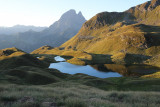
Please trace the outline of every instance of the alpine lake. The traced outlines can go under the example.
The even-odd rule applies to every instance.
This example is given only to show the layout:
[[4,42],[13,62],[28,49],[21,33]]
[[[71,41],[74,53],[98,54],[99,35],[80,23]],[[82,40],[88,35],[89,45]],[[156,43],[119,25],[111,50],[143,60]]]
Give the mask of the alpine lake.
[[74,74],[80,73],[82,74],[86,74],[92,76],[101,78],[118,77],[123,77],[121,76],[130,77],[139,77],[145,75],[154,73],[160,70],[160,68],[152,66],[146,65],[126,65],[110,64],[104,64],[88,65],[77,65],[71,64],[65,61],[67,60],[59,56],[56,56],[55,59],[58,62],[56,63],[51,63],[49,67],[50,68],[52,68],[57,69],[63,73]]

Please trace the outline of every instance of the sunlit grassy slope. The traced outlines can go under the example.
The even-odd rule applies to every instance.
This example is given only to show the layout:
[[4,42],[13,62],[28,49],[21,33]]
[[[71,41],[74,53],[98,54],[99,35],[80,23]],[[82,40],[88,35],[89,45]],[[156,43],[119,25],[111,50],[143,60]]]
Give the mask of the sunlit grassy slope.
[[52,48],[49,46],[42,46],[44,47],[39,47],[41,48],[35,50],[30,54],[49,54],[54,55],[67,56],[71,56],[77,58],[82,58],[90,60],[92,59],[92,56],[89,54],[83,51],[78,51],[70,50],[66,50],[59,48]]
[[18,56],[26,54],[26,53],[21,50],[18,49],[14,47],[12,48],[8,48],[0,50],[0,60],[1,60],[9,58]]
[[0,70],[2,69],[6,70],[7,69],[11,69],[22,66],[33,66],[42,68],[50,66],[49,65],[49,63],[45,62],[39,60],[35,57],[20,50],[16,48],[8,48],[0,50]]
[[91,34],[86,34],[91,36],[89,37],[81,34],[81,31],[84,33],[83,28],[81,30],[78,34],[74,37],[62,45],[62,47],[65,47],[65,49],[71,49],[82,50],[90,53],[103,54],[114,54],[118,52],[123,52],[137,54],[151,55],[155,55],[160,53],[160,44],[159,39],[160,41],[160,35],[159,31],[160,27],[154,27],[146,25],[140,24],[135,24],[131,25],[125,25],[121,27],[114,31],[106,33],[104,33],[108,27],[104,27],[100,29],[91,31]]
[[[96,15],[86,22],[83,25],[79,32],[72,38],[68,41],[63,44],[58,48],[48,48],[42,47],[32,52],[32,54],[52,54],[64,56],[71,56],[76,58],[90,60],[100,62],[100,59],[102,59],[101,61],[106,63],[103,59],[109,60],[107,63],[131,64],[138,64],[143,63],[158,66],[158,60],[154,61],[152,60],[155,56],[160,55],[160,11],[160,4],[159,0],[153,0],[143,4],[133,7],[128,10],[124,12],[103,12]],[[106,57],[99,57],[102,55],[109,55]],[[99,56],[94,56],[98,54]],[[75,60],[74,58],[74,62],[76,62]]]
[[119,13],[115,12],[110,12],[112,13],[106,12],[100,13],[95,16],[82,25],[83,26],[77,35],[72,38],[61,46],[65,48],[66,50],[69,49],[85,51],[90,53],[103,54],[114,54],[118,52],[122,52],[135,54],[152,55],[150,56],[160,54],[160,13],[160,5],[159,1],[155,3],[155,0],[150,1],[138,6],[132,8],[124,12]]

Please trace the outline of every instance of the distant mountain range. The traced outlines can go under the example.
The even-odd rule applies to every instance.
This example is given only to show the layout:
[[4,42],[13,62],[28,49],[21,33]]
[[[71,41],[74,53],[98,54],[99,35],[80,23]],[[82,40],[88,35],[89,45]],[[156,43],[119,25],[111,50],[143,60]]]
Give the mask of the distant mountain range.
[[16,25],[12,27],[0,27],[0,34],[11,35],[16,34],[20,32],[25,32],[31,30],[39,32],[47,28],[48,27],[44,27],[30,26],[20,25]]
[[[76,34],[79,30],[84,22],[86,21],[84,17],[80,11],[78,14],[77,14],[75,10],[72,9],[63,14],[59,20],[54,23],[49,27],[44,29],[45,30],[40,31],[40,29],[34,27],[30,27],[31,30],[27,30],[26,32],[22,32],[22,31],[26,30],[24,26],[16,26],[11,29],[15,28],[17,30],[14,30],[13,34],[11,33],[6,33],[4,34],[0,33],[0,49],[2,49],[12,47],[16,47],[23,50],[27,52],[30,52],[44,45],[49,45],[55,47],[59,46],[68,40]],[[23,30],[21,31],[19,31],[21,28]],[[17,31],[19,32],[18,34]],[[15,33],[16,32],[16,35]]]

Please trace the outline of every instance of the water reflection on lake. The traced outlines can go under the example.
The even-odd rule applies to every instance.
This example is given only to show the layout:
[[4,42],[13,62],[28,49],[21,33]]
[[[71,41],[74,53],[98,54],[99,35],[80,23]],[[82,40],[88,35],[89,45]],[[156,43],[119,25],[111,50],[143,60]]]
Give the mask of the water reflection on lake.
[[122,76],[118,73],[114,72],[100,72],[97,70],[88,65],[84,66],[75,65],[65,62],[61,62],[57,63],[52,63],[49,68],[54,68],[59,70],[64,73],[73,74],[79,73],[88,74],[88,75],[102,78],[113,77],[120,77]]
[[59,56],[58,56],[54,58],[56,61],[65,61],[65,59]]
[[[48,68],[53,68],[57,69],[62,72],[65,73],[72,74],[81,73],[101,78],[115,77],[128,76],[140,76],[153,73],[158,71],[159,69],[159,68],[151,66],[141,65],[132,65],[128,66],[113,64],[104,64],[90,65],[82,66],[78,65],[74,65],[66,62],[61,62],[57,63],[53,63],[49,65],[51,66]],[[65,61],[65,59],[59,56],[58,56],[54,58],[56,59],[54,60],[59,61]]]
[[140,76],[154,73],[160,70],[160,68],[154,67],[155,66],[143,65],[126,65],[110,64],[103,64],[99,65],[91,65],[92,67],[96,69],[104,72],[109,71],[116,72],[126,77],[131,76]]

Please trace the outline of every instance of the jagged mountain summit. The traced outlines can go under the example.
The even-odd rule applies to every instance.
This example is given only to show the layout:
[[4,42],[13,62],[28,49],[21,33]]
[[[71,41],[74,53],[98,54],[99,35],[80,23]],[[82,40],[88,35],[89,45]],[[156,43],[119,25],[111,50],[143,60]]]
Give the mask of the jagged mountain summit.
[[78,15],[75,10],[72,9],[63,14],[59,20],[52,24],[49,28],[45,29],[42,33],[42,38],[40,39],[44,40],[44,44],[42,45],[58,46],[59,46],[63,43],[70,39],[72,37],[79,31],[82,26],[82,24],[86,21],[84,17],[79,11]]
[[30,30],[26,32],[21,32],[15,35],[0,35],[0,49],[2,49],[10,47],[16,47],[23,50],[27,52],[30,52],[44,45],[49,45],[55,47],[59,46],[68,40],[76,34],[82,26],[82,24],[86,21],[84,17],[80,11],[78,14],[77,14],[75,10],[71,9],[62,15],[60,19],[47,28],[42,31],[38,32],[31,30]]
[[[72,9],[73,10],[70,10],[63,14],[59,20],[52,24],[49,28],[49,30],[53,31],[53,32],[57,30],[60,32],[63,31],[63,29],[73,28],[76,29],[80,29],[82,24],[84,23],[85,19],[81,12],[80,11],[77,15],[76,12],[76,11]],[[60,29],[61,31],[59,31]]]
[[72,38],[61,46],[67,50],[78,50],[85,51],[90,53],[103,54],[111,54],[115,55],[115,54],[119,55],[117,57],[122,54],[116,54],[119,53],[127,53],[136,54],[155,55],[160,54],[160,0],[152,0],[140,5],[133,7],[126,11],[122,12],[103,12],[96,15],[92,18],[83,24],[83,25],[79,32]]

